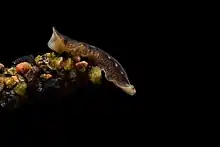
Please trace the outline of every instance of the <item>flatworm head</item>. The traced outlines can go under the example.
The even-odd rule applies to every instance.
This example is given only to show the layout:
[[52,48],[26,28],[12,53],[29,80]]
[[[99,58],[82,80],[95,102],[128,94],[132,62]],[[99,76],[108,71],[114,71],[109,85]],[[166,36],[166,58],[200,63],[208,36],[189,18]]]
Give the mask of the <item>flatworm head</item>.
[[79,43],[76,41],[64,35],[59,33],[55,28],[56,27],[52,27],[53,32],[51,37],[49,41],[48,42],[48,47],[54,51],[58,53],[61,53],[65,51],[68,52],[69,50],[70,49],[75,47],[78,46]]
[[60,53],[64,52],[65,48],[64,43],[64,39],[60,37],[54,27],[52,28],[53,30],[53,32],[51,37],[48,43],[49,48],[58,53]]

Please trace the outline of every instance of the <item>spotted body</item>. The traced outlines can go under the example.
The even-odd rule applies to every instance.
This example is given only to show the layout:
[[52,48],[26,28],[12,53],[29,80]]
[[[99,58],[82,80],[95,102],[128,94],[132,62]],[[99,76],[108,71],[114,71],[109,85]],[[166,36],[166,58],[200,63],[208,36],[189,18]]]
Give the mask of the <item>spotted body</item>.
[[105,73],[105,77],[108,81],[113,82],[116,86],[120,88],[128,94],[133,96],[136,92],[136,91],[133,85],[130,84],[128,77],[124,69],[120,63],[113,57],[106,52],[97,47],[88,44],[83,42],[81,42],[71,39],[55,30],[54,26],[53,28],[53,32],[51,37],[48,43],[49,48],[58,53],[67,52],[75,56],[87,57],[88,59],[93,60],[97,67],[98,66]]

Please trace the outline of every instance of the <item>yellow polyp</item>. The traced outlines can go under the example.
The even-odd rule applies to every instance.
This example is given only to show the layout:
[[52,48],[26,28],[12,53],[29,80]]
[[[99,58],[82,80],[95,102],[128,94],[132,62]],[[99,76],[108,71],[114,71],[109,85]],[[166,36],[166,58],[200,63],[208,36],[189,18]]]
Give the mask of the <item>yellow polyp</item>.
[[63,57],[54,57],[54,58],[50,60],[50,66],[56,69],[61,69],[62,68],[61,63],[63,61]]
[[71,58],[68,58],[68,59],[65,64],[64,66],[64,70],[71,70],[72,69],[72,65],[73,63]]
[[42,56],[38,55],[35,59],[35,61],[38,65],[39,62],[43,60]]
[[5,77],[4,80],[6,87],[10,89],[11,88],[17,83],[12,77]]
[[11,67],[11,68],[5,70],[4,74],[14,75],[18,72],[16,72],[16,68],[15,67]]
[[101,70],[100,68],[96,66],[97,67],[92,67],[92,68],[89,73],[89,78],[92,83],[96,84],[100,84],[101,82],[102,77]]
[[19,95],[20,96],[24,96],[26,92],[27,86],[28,85],[24,82],[19,82],[21,83],[18,83],[14,89],[15,93]]

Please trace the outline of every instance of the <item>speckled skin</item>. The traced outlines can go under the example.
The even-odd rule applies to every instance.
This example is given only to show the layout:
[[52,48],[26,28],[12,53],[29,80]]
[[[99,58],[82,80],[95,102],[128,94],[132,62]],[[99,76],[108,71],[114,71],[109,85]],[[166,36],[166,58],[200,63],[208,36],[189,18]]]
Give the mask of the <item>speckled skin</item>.
[[53,27],[53,32],[51,37],[48,43],[49,48],[56,52],[61,53],[65,51],[75,56],[88,57],[86,58],[92,59],[97,66],[101,68],[100,69],[104,71],[106,79],[111,82],[113,82],[116,86],[120,88],[128,94],[133,96],[136,92],[134,86],[130,84],[128,77],[124,69],[120,63],[114,58],[110,55],[97,47],[90,45],[86,43],[77,41],[70,38],[60,33]]

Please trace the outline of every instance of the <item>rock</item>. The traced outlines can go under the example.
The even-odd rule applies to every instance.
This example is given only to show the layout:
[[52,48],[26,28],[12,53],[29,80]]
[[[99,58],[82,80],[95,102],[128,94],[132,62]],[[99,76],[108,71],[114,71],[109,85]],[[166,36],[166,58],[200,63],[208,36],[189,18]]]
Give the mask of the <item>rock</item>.
[[75,70],[71,70],[69,73],[69,78],[70,80],[74,80],[75,82],[77,75]]
[[16,69],[17,72],[23,74],[27,73],[32,67],[30,63],[26,62],[22,62],[22,63],[17,64]]
[[44,92],[43,85],[42,81],[38,80],[37,79],[36,86],[37,92],[41,92],[39,93]]
[[18,99],[18,97],[13,90],[4,90],[2,93],[1,99],[0,101],[0,105],[5,108],[8,107],[9,109],[14,108],[16,107],[16,103]]
[[56,89],[60,88],[62,80],[61,78],[54,78],[50,79],[46,81],[45,81],[44,85],[44,89],[53,88],[58,88]]
[[40,71],[38,67],[37,66],[33,66],[31,69],[31,70],[28,71],[24,76],[27,80],[29,82],[33,81],[38,75],[39,71]]
[[81,57],[79,56],[74,56],[73,58],[75,62],[79,62],[81,59]]
[[78,71],[79,70],[81,72],[85,72],[87,68],[88,64],[86,61],[82,61],[75,64],[75,65]]

